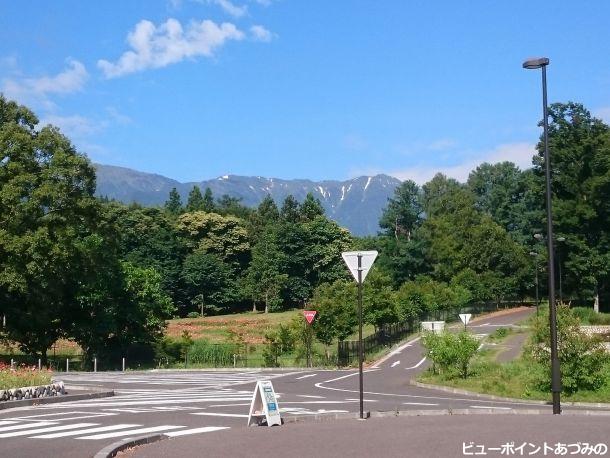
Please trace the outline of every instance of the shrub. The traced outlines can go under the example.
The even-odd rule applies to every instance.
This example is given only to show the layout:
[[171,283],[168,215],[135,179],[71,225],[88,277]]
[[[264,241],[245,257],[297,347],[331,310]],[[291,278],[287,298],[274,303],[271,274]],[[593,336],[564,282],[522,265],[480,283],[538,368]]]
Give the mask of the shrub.
[[[558,355],[562,377],[563,390],[569,394],[573,393],[579,390],[596,390],[606,382],[603,376],[604,366],[610,359],[604,350],[599,338],[587,336],[580,328],[580,321],[576,314],[567,306],[560,304],[557,308],[557,329]],[[548,314],[539,316],[535,321],[531,341],[528,349],[528,353],[532,359],[544,365],[547,369],[538,381],[539,389],[544,390],[550,389],[551,383],[550,356],[550,331]]]
[[48,370],[38,370],[33,366],[27,366],[23,365],[13,368],[0,362],[0,388],[1,390],[31,386],[46,385],[50,383],[51,381],[52,372]]
[[236,354],[236,350],[235,345],[223,343],[215,343],[213,344],[205,340],[196,340],[189,349],[188,354],[189,361],[196,364],[200,364],[220,366],[229,366],[233,364],[233,355]]
[[466,332],[456,334],[445,332],[440,334],[430,333],[426,333],[421,340],[426,350],[426,355],[450,378],[457,374],[465,379],[468,375],[468,369],[470,361],[477,351],[479,344],[476,339]]
[[192,311],[187,314],[187,318],[198,318],[200,317],[200,313],[198,312]]
[[499,340],[503,339],[509,334],[510,330],[507,328],[502,327],[497,329],[488,337],[492,340]]
[[574,316],[578,317],[582,324],[595,325],[610,325],[610,313],[599,313],[595,312],[593,308],[587,307],[575,307],[571,309]]

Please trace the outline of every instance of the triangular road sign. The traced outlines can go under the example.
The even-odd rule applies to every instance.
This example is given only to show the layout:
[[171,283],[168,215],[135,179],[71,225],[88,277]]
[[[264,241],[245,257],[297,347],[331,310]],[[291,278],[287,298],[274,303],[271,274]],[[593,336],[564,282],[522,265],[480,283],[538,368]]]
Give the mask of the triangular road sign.
[[358,282],[358,258],[360,257],[361,282],[365,282],[364,281],[378,254],[378,251],[352,251],[350,252],[343,252],[342,256],[347,266],[357,282]]
[[313,321],[317,312],[318,311],[313,310],[313,311],[308,310],[304,310],[303,313],[304,316],[308,323],[309,324],[311,324]]
[[461,320],[464,324],[465,325],[467,325],[470,320],[472,315],[470,314],[459,314],[459,316]]

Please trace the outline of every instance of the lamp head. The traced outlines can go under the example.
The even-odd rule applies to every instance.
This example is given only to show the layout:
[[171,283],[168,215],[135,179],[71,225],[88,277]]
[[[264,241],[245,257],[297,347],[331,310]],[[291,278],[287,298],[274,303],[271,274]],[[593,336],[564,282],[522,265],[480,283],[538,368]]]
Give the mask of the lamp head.
[[531,58],[526,60],[523,64],[523,68],[528,69],[538,69],[549,64],[550,62],[548,58],[544,57],[539,57],[541,58]]

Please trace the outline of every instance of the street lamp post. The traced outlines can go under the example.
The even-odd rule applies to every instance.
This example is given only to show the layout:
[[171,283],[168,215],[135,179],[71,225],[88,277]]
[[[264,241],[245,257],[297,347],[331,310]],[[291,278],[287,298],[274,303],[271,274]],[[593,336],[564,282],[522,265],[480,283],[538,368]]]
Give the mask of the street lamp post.
[[529,253],[531,254],[530,255],[535,257],[535,281],[536,303],[536,316],[540,315],[539,314],[539,291],[538,270],[539,270],[538,263],[538,253],[533,251]]
[[[557,250],[557,260],[559,272],[559,289],[560,303],[563,304],[562,283],[562,265],[561,261],[560,250]],[[565,237],[557,237],[556,240],[558,242],[565,242]]]
[[523,68],[528,69],[542,69],[543,114],[544,142],[545,173],[546,181],[547,231],[549,307],[550,332],[551,336],[551,385],[553,408],[553,414],[561,414],[560,400],[561,386],[561,378],[557,347],[557,328],[555,294],[554,269],[553,230],[550,161],[548,146],[548,118],[547,95],[546,68],[550,62],[548,58],[543,57],[541,58],[535,58],[526,60],[523,64]]

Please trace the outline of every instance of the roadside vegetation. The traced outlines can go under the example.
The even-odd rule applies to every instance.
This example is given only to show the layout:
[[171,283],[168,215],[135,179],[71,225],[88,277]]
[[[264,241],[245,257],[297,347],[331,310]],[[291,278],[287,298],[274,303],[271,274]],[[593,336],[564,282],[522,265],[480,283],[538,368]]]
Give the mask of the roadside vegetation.
[[[469,365],[469,373],[466,377],[453,371],[428,370],[419,377],[420,382],[450,386],[492,395],[525,399],[550,400],[550,334],[548,322],[548,309],[543,309],[540,316],[531,320],[530,336],[522,355],[513,361],[502,363],[496,363],[497,347],[486,347],[471,358]],[[610,354],[604,350],[600,338],[596,336],[589,336],[580,329],[580,321],[575,312],[565,305],[560,305],[558,309],[558,351],[562,375],[562,397],[567,401],[610,402]],[[500,345],[514,333],[499,329],[489,336],[487,340]],[[463,353],[464,359],[468,355]]]
[[0,390],[3,390],[33,386],[48,385],[51,381],[51,372],[47,370],[39,370],[33,366],[25,366],[23,365],[11,368],[11,366],[0,362]]

